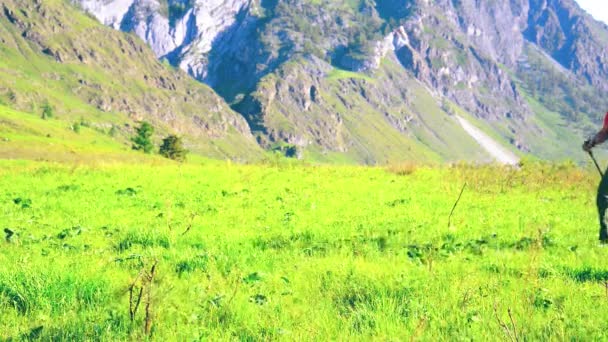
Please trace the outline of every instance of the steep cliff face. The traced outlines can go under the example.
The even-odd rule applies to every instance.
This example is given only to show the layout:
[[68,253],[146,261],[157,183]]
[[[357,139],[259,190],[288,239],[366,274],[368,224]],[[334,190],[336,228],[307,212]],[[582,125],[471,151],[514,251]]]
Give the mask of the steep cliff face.
[[[470,114],[470,118],[478,120],[498,139],[504,141],[514,150],[549,158],[564,157],[573,151],[565,141],[583,134],[598,117],[597,108],[608,104],[602,95],[607,89],[607,27],[595,21],[571,0],[511,0],[487,1],[465,0],[367,0],[343,2],[324,0],[214,0],[210,1],[156,0],[121,1],[81,0],[81,4],[105,23],[135,33],[151,45],[155,52],[211,86],[248,120],[261,144],[269,149],[283,142],[316,153],[341,153],[359,161],[377,163],[404,154],[413,142],[421,158],[433,154],[443,159],[466,159],[463,155],[405,129],[426,116],[424,109],[414,110],[426,98],[411,89],[423,89],[435,102],[426,106],[440,109],[436,116],[449,121],[457,110]],[[346,125],[350,113],[374,113],[366,117],[359,117],[360,125]],[[395,155],[387,156],[379,145],[397,145]],[[372,133],[379,129],[388,132],[383,136],[397,135],[398,139],[385,139]],[[438,137],[445,135],[430,124],[425,130]]]
[[206,78],[208,65],[207,56],[217,38],[236,22],[239,14],[247,12],[252,0],[201,0],[197,1],[163,0],[81,0],[80,4],[82,8],[96,16],[99,21],[114,28],[129,32],[133,32],[145,41],[159,58],[166,58],[188,72],[196,78],[202,80]]
[[[475,115],[490,120],[500,120],[505,118],[521,120],[530,115],[530,111],[504,66],[514,64],[521,51],[524,40],[511,34],[521,20],[518,16],[502,16],[503,11],[511,15],[512,11],[504,2],[483,3],[476,7],[473,1],[461,1],[455,8],[451,2],[420,5],[415,17],[406,19],[406,23],[396,30],[409,38],[403,46],[395,46],[395,51],[403,66],[413,72],[417,78],[424,82],[441,94],[451,99]],[[489,23],[497,14],[504,19]]]

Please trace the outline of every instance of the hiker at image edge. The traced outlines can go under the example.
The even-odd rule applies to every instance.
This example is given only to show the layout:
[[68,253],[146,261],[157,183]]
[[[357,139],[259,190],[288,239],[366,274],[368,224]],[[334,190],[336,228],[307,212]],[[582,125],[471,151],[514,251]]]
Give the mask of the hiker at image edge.
[[[603,243],[608,243],[608,230],[605,219],[605,214],[608,207],[608,180],[607,171],[602,173],[596,163],[602,177],[598,190],[596,202],[599,216],[600,229],[599,234],[599,240]],[[592,137],[586,140],[583,144],[583,150],[589,153],[591,157],[595,160],[592,154],[592,148],[608,139],[608,111],[605,116],[602,129]]]

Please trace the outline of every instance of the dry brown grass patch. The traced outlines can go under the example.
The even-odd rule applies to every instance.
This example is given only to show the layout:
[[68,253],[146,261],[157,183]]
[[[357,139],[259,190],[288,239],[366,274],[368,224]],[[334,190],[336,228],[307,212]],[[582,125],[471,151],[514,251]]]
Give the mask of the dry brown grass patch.
[[404,162],[389,164],[386,168],[387,171],[394,174],[401,176],[404,176],[413,174],[418,168],[418,164],[412,161],[404,161]]

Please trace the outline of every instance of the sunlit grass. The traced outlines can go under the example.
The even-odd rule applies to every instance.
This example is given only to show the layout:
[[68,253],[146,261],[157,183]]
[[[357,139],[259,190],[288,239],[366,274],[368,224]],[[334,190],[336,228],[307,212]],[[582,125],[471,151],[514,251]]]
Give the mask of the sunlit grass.
[[[509,333],[530,340],[601,339],[606,325],[606,250],[597,247],[594,196],[597,175],[567,164],[555,165],[524,162],[522,167],[456,165],[451,167],[405,166],[393,170],[384,168],[309,166],[279,162],[253,166],[204,161],[204,165],[59,164],[16,161],[0,161],[0,215],[5,233],[0,254],[0,339],[125,340],[144,338],[148,303],[151,336],[157,340],[227,339],[344,340],[394,339],[453,340],[462,338],[480,340],[510,339]],[[131,321],[128,296],[143,287],[141,302]],[[464,183],[465,190],[448,227],[448,215]],[[150,286],[145,282],[154,263],[158,263]]]
[[371,82],[376,82],[373,78],[366,75],[362,73],[353,72],[346,70],[335,68],[325,77],[329,80],[353,79],[362,79]]

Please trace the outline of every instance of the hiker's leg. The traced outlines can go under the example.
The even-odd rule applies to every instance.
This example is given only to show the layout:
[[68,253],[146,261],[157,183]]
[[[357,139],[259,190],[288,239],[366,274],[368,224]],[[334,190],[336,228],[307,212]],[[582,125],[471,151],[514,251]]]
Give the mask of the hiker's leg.
[[597,201],[596,200],[598,210],[600,225],[599,240],[608,242],[608,229],[605,216],[608,209],[608,175],[605,175],[602,179],[598,188]]

